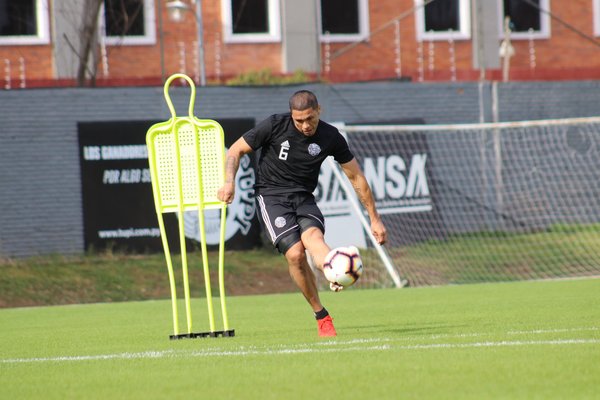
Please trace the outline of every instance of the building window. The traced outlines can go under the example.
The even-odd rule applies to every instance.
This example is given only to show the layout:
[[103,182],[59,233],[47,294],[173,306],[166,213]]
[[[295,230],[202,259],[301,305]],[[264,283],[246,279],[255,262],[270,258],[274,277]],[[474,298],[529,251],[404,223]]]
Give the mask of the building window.
[[156,40],[154,16],[154,0],[104,0],[102,12],[101,27],[104,37],[105,43],[112,45],[148,45],[155,44]]
[[279,0],[222,0],[222,13],[224,21],[224,38],[226,42],[235,43],[277,42],[281,40],[280,26],[280,22]]
[[470,0],[453,0],[435,1],[423,6],[425,0],[415,0],[415,5],[417,8],[415,15],[418,40],[438,40],[461,39],[470,39]]
[[549,11],[549,0],[530,0],[535,6],[521,0],[504,0],[499,3],[501,10],[500,32],[503,37],[505,17],[510,17],[511,39],[529,39],[550,38],[550,18],[548,13],[540,10]]
[[45,44],[49,43],[49,25],[48,20],[49,16],[47,0],[0,0],[0,45],[26,45]]
[[332,42],[355,41],[367,38],[369,33],[368,12],[368,0],[320,0],[320,7],[321,31],[321,40],[327,42]]

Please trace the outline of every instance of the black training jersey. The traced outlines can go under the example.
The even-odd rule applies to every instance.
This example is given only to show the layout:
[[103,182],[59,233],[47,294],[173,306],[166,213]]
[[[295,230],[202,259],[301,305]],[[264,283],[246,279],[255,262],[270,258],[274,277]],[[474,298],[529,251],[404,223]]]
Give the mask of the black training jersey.
[[293,192],[313,192],[317,185],[321,165],[325,158],[332,155],[339,164],[350,162],[354,157],[349,149],[346,141],[337,128],[320,120],[316,132],[313,136],[306,136],[296,129],[290,113],[273,115],[259,123],[256,127],[242,135],[250,147],[254,150],[261,149],[255,188],[257,193],[264,194],[279,194]]

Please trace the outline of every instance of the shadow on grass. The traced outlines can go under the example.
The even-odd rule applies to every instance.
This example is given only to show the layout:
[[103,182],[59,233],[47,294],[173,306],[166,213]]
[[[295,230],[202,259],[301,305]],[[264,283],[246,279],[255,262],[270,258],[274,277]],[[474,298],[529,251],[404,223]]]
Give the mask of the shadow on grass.
[[357,325],[355,324],[346,326],[342,329],[350,330],[348,329],[354,329],[358,331],[376,333],[389,333],[401,336],[409,334],[434,335],[439,334],[445,334],[454,329],[465,328],[469,325],[434,325],[426,326],[404,327],[400,327],[396,328],[389,325],[380,324],[374,325]]

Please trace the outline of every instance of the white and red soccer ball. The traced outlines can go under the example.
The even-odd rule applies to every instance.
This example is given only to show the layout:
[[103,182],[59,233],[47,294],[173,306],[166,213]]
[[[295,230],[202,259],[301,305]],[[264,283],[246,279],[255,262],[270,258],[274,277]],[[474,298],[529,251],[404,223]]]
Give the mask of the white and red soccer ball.
[[323,267],[323,271],[326,278],[331,283],[345,287],[353,285],[363,273],[363,264],[358,249],[352,245],[347,247],[338,247],[330,251],[325,258]]

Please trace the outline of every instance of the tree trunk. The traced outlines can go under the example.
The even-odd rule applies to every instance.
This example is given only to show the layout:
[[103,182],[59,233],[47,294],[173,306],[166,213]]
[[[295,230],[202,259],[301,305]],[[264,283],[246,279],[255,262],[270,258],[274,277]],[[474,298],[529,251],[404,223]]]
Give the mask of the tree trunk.
[[95,82],[96,69],[94,65],[91,71],[88,67],[90,58],[95,47],[97,41],[98,21],[99,13],[103,0],[85,0],[84,5],[83,21],[81,40],[79,63],[77,75],[77,84],[81,87],[85,86],[88,73],[92,83]]

